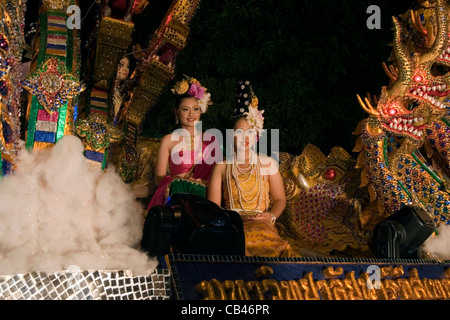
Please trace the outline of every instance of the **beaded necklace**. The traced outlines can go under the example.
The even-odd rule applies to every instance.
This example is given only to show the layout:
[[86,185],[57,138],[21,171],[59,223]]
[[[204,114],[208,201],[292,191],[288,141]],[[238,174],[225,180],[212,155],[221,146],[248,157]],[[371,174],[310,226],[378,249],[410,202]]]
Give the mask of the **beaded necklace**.
[[[235,157],[233,163],[226,166],[226,181],[229,197],[230,205],[230,209],[247,214],[254,214],[264,211],[256,209],[260,207],[262,200],[262,192],[265,191],[263,186],[264,178],[261,173],[261,163],[259,157],[255,154],[255,161],[251,161],[251,164],[246,168],[241,168],[238,166],[236,156]],[[231,181],[234,181],[237,190],[238,198],[238,202],[241,208],[236,208],[234,204],[234,197],[232,191]],[[248,182],[254,173],[255,177],[255,183],[249,188],[242,189],[241,183]],[[245,194],[252,193],[256,188],[257,192],[251,197],[247,198]],[[248,204],[253,202],[257,200],[255,205],[251,208],[248,208]],[[268,197],[266,197],[266,209],[269,205],[268,201]]]

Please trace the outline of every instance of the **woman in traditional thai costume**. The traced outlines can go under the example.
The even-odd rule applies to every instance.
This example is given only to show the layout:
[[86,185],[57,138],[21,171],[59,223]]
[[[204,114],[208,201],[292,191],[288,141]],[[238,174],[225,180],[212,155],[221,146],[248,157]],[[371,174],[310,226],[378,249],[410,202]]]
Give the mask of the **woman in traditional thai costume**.
[[275,225],[276,220],[282,213],[286,205],[286,200],[283,183],[277,164],[273,158],[267,156],[259,155],[252,150],[263,130],[263,111],[258,110],[258,100],[255,96],[248,81],[243,81],[238,84],[237,105],[234,118],[234,156],[232,160],[217,164],[213,170],[208,191],[208,199],[228,210],[237,211],[241,216],[243,221],[245,237],[245,255],[250,256],[287,257],[294,256],[289,243],[280,237]]
[[157,188],[148,206],[147,210],[154,206],[164,204],[168,195],[177,192],[189,192],[206,196],[206,189],[214,164],[212,156],[217,148],[213,135],[204,134],[198,127],[201,114],[206,112],[208,107],[211,103],[210,93],[194,78],[187,77],[174,85],[172,91],[176,96],[175,107],[174,111],[176,120],[181,126],[180,128],[162,138],[158,152],[155,167],[155,180]]
[[130,63],[131,61],[129,57],[124,55],[119,62],[113,88],[113,112],[114,110],[113,121],[114,125],[118,126],[122,126],[122,123],[125,118],[128,107],[130,96],[129,92],[122,92],[122,87],[125,81],[129,78],[130,72]]

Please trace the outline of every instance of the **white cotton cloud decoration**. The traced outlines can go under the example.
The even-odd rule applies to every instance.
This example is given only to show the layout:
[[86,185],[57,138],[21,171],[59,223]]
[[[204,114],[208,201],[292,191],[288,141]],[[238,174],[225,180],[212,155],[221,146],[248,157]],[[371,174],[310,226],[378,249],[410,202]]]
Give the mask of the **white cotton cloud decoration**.
[[128,270],[137,275],[145,275],[150,273],[157,267],[157,260],[149,257],[139,249],[143,226],[143,207],[136,201],[129,185],[125,184],[111,166],[105,172],[90,165],[83,154],[83,145],[78,137],[68,135],[60,139],[52,149],[27,151],[24,147],[19,153],[16,172],[0,180],[0,275],[22,273],[35,271],[52,273],[65,270],[72,266],[76,266],[83,270]]

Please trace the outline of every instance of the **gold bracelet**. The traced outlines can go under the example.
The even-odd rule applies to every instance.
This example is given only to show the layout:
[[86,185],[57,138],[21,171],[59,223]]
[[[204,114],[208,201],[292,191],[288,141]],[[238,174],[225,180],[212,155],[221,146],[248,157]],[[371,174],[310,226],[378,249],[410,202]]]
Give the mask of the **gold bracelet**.
[[272,224],[276,224],[275,223],[277,219],[275,215],[273,213],[269,212],[269,213],[272,217],[271,222]]

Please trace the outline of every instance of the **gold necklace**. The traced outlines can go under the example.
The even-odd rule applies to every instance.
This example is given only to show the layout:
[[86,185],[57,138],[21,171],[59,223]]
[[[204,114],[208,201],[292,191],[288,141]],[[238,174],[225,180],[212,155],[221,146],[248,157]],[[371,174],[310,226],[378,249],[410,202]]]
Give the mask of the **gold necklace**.
[[[230,204],[230,209],[235,211],[242,212],[246,214],[253,214],[263,211],[257,209],[261,206],[263,189],[262,185],[264,177],[261,174],[261,164],[258,156],[256,162],[256,163],[249,166],[248,172],[242,172],[235,160],[231,165],[229,163],[226,168],[226,180]],[[255,182],[252,187],[247,190],[244,190],[241,185],[240,177],[244,177],[243,183],[249,180],[254,173],[255,177]],[[236,208],[234,204],[234,197],[232,192],[231,181],[234,181],[238,195],[238,202],[241,208]],[[246,198],[245,194],[254,191],[256,188],[257,190],[253,197],[249,198]],[[254,202],[257,198],[256,205],[252,208],[247,208],[246,204]],[[268,206],[267,202],[268,198],[266,195],[266,209]]]

